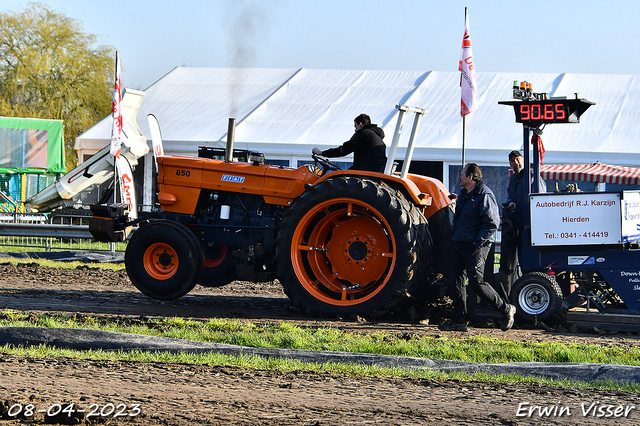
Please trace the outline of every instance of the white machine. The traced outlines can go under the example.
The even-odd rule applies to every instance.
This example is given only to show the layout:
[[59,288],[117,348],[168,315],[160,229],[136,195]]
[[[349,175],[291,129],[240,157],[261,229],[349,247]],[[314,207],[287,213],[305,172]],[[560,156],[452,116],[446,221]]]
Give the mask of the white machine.
[[[61,177],[54,183],[29,199],[25,203],[28,209],[34,212],[47,212],[59,207],[72,206],[80,192],[114,179],[114,157],[110,153],[110,144],[68,173]],[[127,89],[122,100],[123,132],[121,154],[129,163],[133,170],[138,163],[138,159],[149,152],[147,141],[136,121],[136,116],[144,96],[144,92]]]

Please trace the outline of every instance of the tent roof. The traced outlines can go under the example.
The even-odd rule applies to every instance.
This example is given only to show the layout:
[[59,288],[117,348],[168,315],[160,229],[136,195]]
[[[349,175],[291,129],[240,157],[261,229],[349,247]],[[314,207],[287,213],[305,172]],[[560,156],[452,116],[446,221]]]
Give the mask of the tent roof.
[[[229,117],[236,117],[236,148],[257,149],[272,157],[309,154],[313,146],[324,148],[338,145],[348,139],[353,131],[352,119],[362,112],[366,113],[388,134],[385,140],[389,146],[399,117],[395,105],[404,104],[430,111],[422,119],[417,137],[414,158],[432,160],[459,160],[462,143],[462,121],[460,115],[460,72],[293,69],[250,69],[177,67],[147,89],[137,120],[144,134],[149,135],[146,115],[152,113],[159,119],[167,154],[195,154],[199,145],[224,146]],[[640,157],[628,154],[640,154],[639,134],[640,112],[640,78],[635,75],[609,75],[478,72],[477,79],[480,97],[480,108],[466,117],[466,145],[468,161],[504,163],[508,152],[522,147],[523,135],[522,125],[516,124],[512,107],[498,105],[498,101],[512,99],[513,80],[532,82],[534,92],[547,92],[554,96],[578,96],[597,103],[582,116],[580,124],[556,124],[546,127],[543,136],[547,163],[586,162],[601,161],[640,166]],[[107,117],[76,139],[76,149],[109,141],[111,120]],[[407,146],[413,119],[411,112],[405,122],[400,146]]]
[[592,164],[579,164],[540,166],[540,172],[543,179],[562,181],[574,181],[597,182],[613,184],[630,185],[640,185],[640,169],[633,167],[627,167],[597,163]]

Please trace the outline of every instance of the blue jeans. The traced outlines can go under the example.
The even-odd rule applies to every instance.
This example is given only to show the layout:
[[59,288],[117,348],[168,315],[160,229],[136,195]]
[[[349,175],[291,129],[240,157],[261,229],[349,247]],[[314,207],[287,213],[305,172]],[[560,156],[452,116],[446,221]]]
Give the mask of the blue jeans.
[[479,248],[473,242],[454,242],[454,258],[452,275],[454,288],[453,289],[453,304],[454,308],[453,319],[454,323],[466,323],[467,317],[467,294],[465,282],[467,277],[469,281],[469,285],[477,295],[503,315],[508,312],[508,302],[501,297],[488,282],[484,281],[484,272],[486,260],[490,249],[490,245]]

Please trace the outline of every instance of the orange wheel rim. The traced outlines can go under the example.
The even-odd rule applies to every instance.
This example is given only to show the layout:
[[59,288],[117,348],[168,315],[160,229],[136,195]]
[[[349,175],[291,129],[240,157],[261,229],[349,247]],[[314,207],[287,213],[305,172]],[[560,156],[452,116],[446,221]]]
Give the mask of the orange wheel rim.
[[396,248],[393,234],[388,223],[380,213],[370,205],[358,200],[347,198],[337,198],[318,204],[305,214],[297,226],[292,239],[291,254],[294,271],[302,286],[317,299],[329,304],[341,306],[352,306],[370,299],[385,287],[395,266],[396,258]]
[[227,255],[227,246],[224,244],[219,244],[219,250],[216,256],[212,258],[208,258],[205,253],[204,266],[208,268],[213,268],[218,266],[222,264],[225,259]]
[[166,280],[174,276],[178,269],[179,263],[177,254],[171,246],[165,243],[156,243],[146,249],[143,257],[144,267],[147,273],[153,278],[157,280]]

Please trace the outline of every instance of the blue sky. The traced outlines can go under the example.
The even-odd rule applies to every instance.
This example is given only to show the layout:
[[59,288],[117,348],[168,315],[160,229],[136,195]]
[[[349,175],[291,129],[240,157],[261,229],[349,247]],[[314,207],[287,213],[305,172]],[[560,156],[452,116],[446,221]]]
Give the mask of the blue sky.
[[[464,8],[468,6],[472,47],[477,71],[504,72],[564,72],[594,74],[639,74],[640,56],[635,40],[640,0],[581,1],[445,0],[135,0],[122,1],[69,0],[40,0],[51,8],[81,21],[86,32],[98,35],[100,44],[112,45],[120,51],[123,67],[122,76],[125,87],[145,89],[177,66],[217,67],[288,68],[457,71],[464,28]],[[22,10],[28,2],[22,0],[0,0],[0,12]]]

